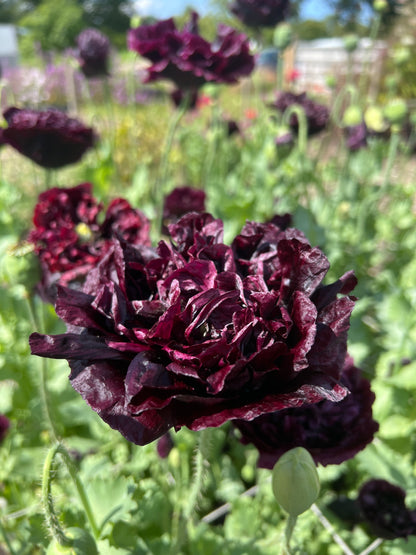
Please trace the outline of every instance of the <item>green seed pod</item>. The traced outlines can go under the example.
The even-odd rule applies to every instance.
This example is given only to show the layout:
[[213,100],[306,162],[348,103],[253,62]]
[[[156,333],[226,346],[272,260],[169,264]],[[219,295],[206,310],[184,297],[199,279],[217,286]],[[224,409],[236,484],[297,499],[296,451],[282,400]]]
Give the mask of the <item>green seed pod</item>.
[[392,124],[399,124],[403,123],[404,119],[405,119],[408,112],[407,105],[403,99],[397,98],[388,102],[384,109],[384,115],[387,120]]
[[362,111],[359,106],[355,105],[351,105],[345,110],[342,121],[343,125],[348,127],[353,126],[359,125],[362,121],[363,117]]
[[46,552],[46,555],[98,555],[98,552],[95,540],[93,538],[87,531],[80,528],[72,527],[65,530],[65,535],[72,540],[72,546],[62,546],[58,541],[54,540],[50,543]]
[[396,66],[400,67],[410,61],[411,57],[411,52],[409,48],[404,46],[403,46],[396,49],[393,54],[393,60]]
[[347,52],[353,52],[357,49],[359,41],[357,35],[353,34],[349,34],[344,37],[344,47]]
[[329,88],[333,89],[335,88],[337,83],[336,79],[334,75],[328,75],[326,78],[326,84]]
[[295,517],[307,510],[317,499],[320,489],[319,479],[315,463],[307,450],[302,447],[297,447],[287,452],[280,457],[273,469],[272,474],[272,489],[275,497],[280,506],[293,517]]
[[293,41],[293,34],[292,29],[290,25],[286,23],[280,23],[276,28],[274,32],[273,38],[273,42],[277,49],[281,50],[285,50]]
[[364,116],[364,120],[367,127],[371,130],[377,133],[381,133],[387,130],[388,126],[384,118],[383,112],[381,108],[376,106],[371,106],[366,109]]
[[389,8],[387,0],[374,0],[373,5],[374,10],[379,13],[382,13],[384,12]]

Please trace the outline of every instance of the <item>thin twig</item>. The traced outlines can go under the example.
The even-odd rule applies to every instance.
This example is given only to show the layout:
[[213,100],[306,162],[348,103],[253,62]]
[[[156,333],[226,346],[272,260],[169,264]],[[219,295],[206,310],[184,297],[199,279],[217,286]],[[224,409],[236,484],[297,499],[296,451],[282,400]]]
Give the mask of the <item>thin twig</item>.
[[359,553],[361,554],[358,555],[367,555],[374,551],[375,549],[383,543],[383,539],[382,538],[378,538],[372,542],[366,549]]
[[330,522],[326,518],[316,504],[311,505],[311,509],[318,518],[323,526],[328,530],[334,540],[341,548],[346,555],[355,555],[355,554],[344,541],[336,532],[334,528]]

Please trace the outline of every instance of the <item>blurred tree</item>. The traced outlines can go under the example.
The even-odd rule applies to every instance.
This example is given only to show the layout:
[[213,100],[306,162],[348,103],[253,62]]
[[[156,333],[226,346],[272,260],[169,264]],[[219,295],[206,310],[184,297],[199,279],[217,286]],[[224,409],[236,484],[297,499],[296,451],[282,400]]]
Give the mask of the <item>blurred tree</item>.
[[0,0],[0,23],[14,23],[17,19],[18,12],[16,0]]
[[23,55],[28,55],[33,54],[34,45],[38,45],[45,52],[61,50],[74,44],[76,37],[85,25],[83,18],[83,10],[76,0],[66,0],[63,4],[54,0],[42,0],[38,7],[31,12],[26,14],[19,21],[19,25],[24,29],[21,43],[21,47]]
[[[334,8],[334,15],[336,19],[344,24],[348,22],[353,23],[358,23],[365,12],[373,13],[373,0],[329,0],[329,4]],[[410,0],[387,0],[388,8],[383,15],[383,22],[386,27],[392,24],[401,7],[405,4],[410,2]]]
[[82,6],[84,14],[84,20],[87,27],[93,27],[98,29],[102,32],[110,37],[112,43],[119,47],[126,47],[126,32],[130,26],[130,18],[133,13],[133,4],[132,0],[77,0]]

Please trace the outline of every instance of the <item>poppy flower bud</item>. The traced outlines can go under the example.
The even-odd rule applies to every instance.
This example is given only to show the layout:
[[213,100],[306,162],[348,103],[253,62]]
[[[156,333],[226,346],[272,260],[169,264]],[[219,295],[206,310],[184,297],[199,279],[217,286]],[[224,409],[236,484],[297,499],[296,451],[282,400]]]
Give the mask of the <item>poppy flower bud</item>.
[[79,528],[73,527],[67,529],[65,533],[68,538],[72,540],[72,545],[68,546],[64,546],[60,544],[55,540],[50,543],[47,550],[47,555],[98,555],[97,547],[94,539],[86,530]]
[[342,121],[344,125],[349,127],[359,125],[362,121],[363,116],[360,108],[356,105],[351,105],[345,110]]
[[364,119],[365,123],[369,129],[375,132],[380,133],[384,132],[388,127],[385,121],[381,108],[375,106],[371,106],[364,112]]
[[293,41],[293,33],[292,29],[290,25],[286,23],[282,23],[277,26],[274,32],[273,38],[273,42],[276,47],[280,50],[285,50]]
[[399,124],[403,123],[408,111],[406,101],[400,98],[396,98],[388,102],[384,109],[384,115],[389,122],[393,124]]
[[357,49],[358,45],[358,39],[357,35],[353,34],[349,34],[344,37],[344,47],[347,52],[353,52]]
[[396,66],[401,66],[407,63],[411,58],[411,52],[409,48],[405,47],[401,47],[397,49],[396,49],[393,54],[393,60]]
[[377,12],[381,13],[385,12],[388,8],[388,4],[387,0],[374,0],[373,5],[374,10]]
[[292,516],[295,517],[307,510],[314,503],[318,496],[320,489],[319,479],[315,463],[307,450],[302,447],[297,447],[283,454],[274,467],[272,473],[272,487],[273,493],[280,506]]

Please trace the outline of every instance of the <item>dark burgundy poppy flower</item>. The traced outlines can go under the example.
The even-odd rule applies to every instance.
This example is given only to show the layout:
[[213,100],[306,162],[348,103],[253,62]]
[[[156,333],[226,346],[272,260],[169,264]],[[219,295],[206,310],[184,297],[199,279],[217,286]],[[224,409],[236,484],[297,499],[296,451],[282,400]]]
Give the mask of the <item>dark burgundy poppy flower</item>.
[[316,463],[326,464],[339,464],[352,457],[373,440],[374,434],[378,429],[378,425],[372,418],[372,405],[375,397],[370,388],[370,384],[362,375],[360,370],[353,365],[352,359],[348,357],[339,382],[351,392],[342,401],[335,403],[326,400],[314,405],[305,405],[299,408],[287,409],[264,415],[250,422],[234,421],[235,426],[239,429],[242,435],[242,443],[253,443],[259,451],[258,466],[272,469],[282,454],[295,447],[303,447],[309,451]]
[[106,212],[103,222],[99,223],[98,218],[104,208],[92,195],[92,187],[90,183],[84,183],[72,188],[53,188],[42,193],[35,208],[33,220],[34,228],[28,235],[28,241],[34,244],[36,252],[41,262],[42,274],[42,283],[40,289],[45,300],[54,299],[56,283],[66,285],[76,280],[82,280],[85,276],[109,248],[114,237],[134,244],[149,245],[149,221],[141,212],[132,208],[125,199],[113,199]]
[[67,323],[68,333],[52,336],[32,334],[30,341],[32,353],[40,356],[68,359],[71,369],[70,379],[73,386],[103,419],[135,444],[147,444],[171,430],[186,426],[193,430],[219,426],[230,419],[251,420],[265,413],[328,399],[339,402],[348,392],[339,381],[346,354],[347,331],[354,298],[347,295],[357,283],[351,271],[332,284],[321,285],[330,264],[320,249],[311,247],[304,235],[296,229],[282,230],[273,224],[247,223],[230,247],[222,242],[223,224],[208,214],[191,212],[169,227],[171,242],[160,241],[156,254],[148,248],[114,241],[113,246],[87,276],[82,291],[60,287],[55,308],[59,317]]
[[198,28],[198,15],[193,12],[189,23],[180,31],[176,27],[173,19],[162,20],[152,25],[144,25],[129,31],[128,36],[128,47],[149,60],[151,64],[147,69],[147,82],[159,79],[166,79],[172,81],[178,89],[197,91],[205,82],[228,83],[236,83],[241,77],[249,75],[254,68],[254,57],[250,54],[248,40],[246,36],[224,25],[218,25],[217,37],[212,44],[199,35]]
[[[311,135],[317,134],[326,128],[329,122],[330,113],[328,107],[318,103],[313,100],[304,93],[297,94],[290,92],[281,92],[276,100],[271,106],[279,111],[283,114],[287,109],[294,105],[300,106],[304,111],[306,117],[308,128],[308,134]],[[296,133],[298,132],[298,118],[296,114],[292,114],[289,119],[289,124],[292,130]]]
[[357,125],[346,127],[345,131],[347,138],[347,148],[351,151],[356,151],[367,146],[368,131],[364,122]]
[[10,426],[10,422],[8,418],[4,415],[0,415],[0,443],[4,439],[8,431]]
[[363,517],[373,533],[377,536],[385,539],[406,538],[410,535],[416,535],[416,511],[408,509],[405,504],[406,492],[401,488],[382,479],[373,479],[364,484],[359,491],[358,501]]
[[87,78],[104,76],[108,75],[108,68],[110,49],[110,41],[105,35],[96,29],[89,28],[82,31],[77,37],[78,57],[81,70]]
[[173,102],[176,107],[185,106],[188,110],[192,110],[197,107],[197,103],[199,98],[197,90],[185,91],[179,89],[175,89],[170,95]]
[[174,445],[170,432],[168,432],[165,434],[158,440],[157,445],[157,452],[159,456],[159,457],[164,459],[167,458],[171,450],[174,446]]
[[168,232],[168,225],[177,221],[182,216],[190,212],[205,212],[205,203],[206,195],[204,191],[202,190],[186,186],[175,188],[172,192],[167,195],[164,200],[163,211],[163,219],[162,230],[166,235]]
[[64,113],[57,110],[50,110],[42,111],[10,107],[3,114],[9,126],[3,130],[3,138],[6,143],[41,166],[47,168],[59,168],[79,161],[86,151],[94,145],[95,135],[92,129],[85,126],[79,121],[69,117]]
[[234,0],[230,7],[231,12],[235,14],[244,24],[250,27],[273,27],[287,18],[289,14],[290,2],[289,0]]

